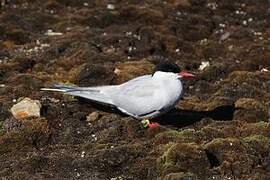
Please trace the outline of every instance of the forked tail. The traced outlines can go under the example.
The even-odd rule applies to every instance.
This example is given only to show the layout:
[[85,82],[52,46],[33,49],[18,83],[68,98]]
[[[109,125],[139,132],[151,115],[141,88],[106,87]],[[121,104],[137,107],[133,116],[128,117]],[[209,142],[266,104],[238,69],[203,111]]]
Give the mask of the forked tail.
[[50,88],[41,88],[41,90],[45,91],[49,91],[62,92],[69,95],[81,97],[98,102],[113,105],[112,101],[111,100],[103,91],[105,88],[108,88],[108,86],[101,87],[103,86],[97,87],[78,87],[63,85],[57,84]]

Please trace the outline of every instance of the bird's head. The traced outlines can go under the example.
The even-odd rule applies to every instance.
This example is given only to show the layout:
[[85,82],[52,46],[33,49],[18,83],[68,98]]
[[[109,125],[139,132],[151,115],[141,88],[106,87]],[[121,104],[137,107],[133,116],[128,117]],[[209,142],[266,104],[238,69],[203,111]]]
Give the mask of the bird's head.
[[185,78],[194,77],[194,75],[186,71],[181,71],[179,67],[179,66],[174,63],[166,61],[167,62],[162,62],[156,65],[156,67],[155,67],[153,75],[155,75],[157,72],[159,75],[160,76],[170,76],[175,77],[179,79],[180,78]]

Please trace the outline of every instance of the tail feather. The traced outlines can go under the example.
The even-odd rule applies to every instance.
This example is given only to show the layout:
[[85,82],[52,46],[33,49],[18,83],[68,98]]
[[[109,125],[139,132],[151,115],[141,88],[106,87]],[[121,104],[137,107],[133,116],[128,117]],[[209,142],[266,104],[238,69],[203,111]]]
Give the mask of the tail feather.
[[53,88],[41,88],[41,90],[48,91],[62,92],[69,95],[81,97],[91,100],[107,104],[109,104],[113,105],[111,100],[108,96],[101,92],[103,88],[109,88],[105,86],[103,87],[95,87],[91,88],[87,87],[77,87],[58,84],[57,84],[53,86]]
[[39,90],[46,91],[50,91],[61,92],[65,92],[67,91],[63,89],[51,88],[42,88]]

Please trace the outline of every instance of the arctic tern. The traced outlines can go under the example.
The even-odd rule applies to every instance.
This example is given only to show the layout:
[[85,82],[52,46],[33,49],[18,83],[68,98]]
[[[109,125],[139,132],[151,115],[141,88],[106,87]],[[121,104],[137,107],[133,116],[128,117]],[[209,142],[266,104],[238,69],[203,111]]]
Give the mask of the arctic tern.
[[43,88],[40,90],[55,91],[62,92],[69,95],[81,97],[104,104],[110,105],[115,107],[124,113],[133,117],[137,119],[142,119],[146,120],[151,119],[169,111],[169,110],[173,108],[183,95],[183,85],[181,81],[182,78],[193,77],[194,75],[190,73],[184,71],[180,72],[180,68],[175,64],[171,62],[164,62],[157,64],[153,73],[153,74],[141,76],[128,81],[122,84],[118,85],[99,86],[93,87],[78,87],[62,85],[57,84],[52,87],[54,88]]

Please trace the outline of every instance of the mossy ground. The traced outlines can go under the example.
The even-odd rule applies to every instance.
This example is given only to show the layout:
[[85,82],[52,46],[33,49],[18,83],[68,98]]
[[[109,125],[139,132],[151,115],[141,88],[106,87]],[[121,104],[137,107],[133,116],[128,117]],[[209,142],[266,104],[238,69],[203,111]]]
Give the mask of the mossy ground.
[[[0,5],[0,177],[6,179],[164,179],[268,179],[270,170],[270,126],[269,122],[270,92],[270,52],[269,1],[234,1],[230,0],[212,1],[205,0],[107,1],[91,0],[7,1],[3,0]],[[112,109],[57,93],[40,91],[40,87],[47,87],[57,82],[88,86],[118,84],[137,76],[151,73],[155,64],[165,59],[170,60],[180,65],[181,69],[193,72],[197,76],[184,82],[185,92],[184,97],[174,110],[155,120],[162,125],[154,129],[144,129],[137,120],[127,117]],[[15,120],[9,111],[15,100],[25,97],[39,100],[42,104],[41,117],[22,120]],[[93,112],[100,114],[94,121],[88,121],[86,117]],[[201,71],[199,67],[202,61],[209,61],[210,66]],[[63,34],[55,36],[47,36],[48,30]]]

